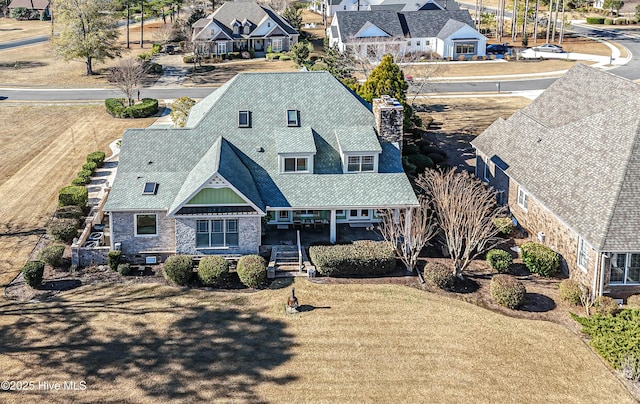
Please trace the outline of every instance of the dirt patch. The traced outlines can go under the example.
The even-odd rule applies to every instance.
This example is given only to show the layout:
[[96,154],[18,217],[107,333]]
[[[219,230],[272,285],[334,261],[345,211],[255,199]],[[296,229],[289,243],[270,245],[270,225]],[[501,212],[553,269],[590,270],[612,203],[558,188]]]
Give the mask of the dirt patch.
[[208,86],[214,84],[221,84],[231,79],[237,74],[241,72],[286,72],[297,71],[298,67],[291,61],[267,60],[264,58],[258,58],[254,59],[229,61],[212,64],[203,63],[203,68],[194,70],[193,67],[183,63],[179,66],[189,68],[190,74],[185,80],[183,84],[189,86]]

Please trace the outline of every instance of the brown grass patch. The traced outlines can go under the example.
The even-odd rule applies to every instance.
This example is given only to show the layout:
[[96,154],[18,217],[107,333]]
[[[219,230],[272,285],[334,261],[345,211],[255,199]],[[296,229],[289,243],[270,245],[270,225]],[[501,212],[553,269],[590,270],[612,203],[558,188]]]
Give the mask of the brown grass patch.
[[152,123],[154,118],[134,120],[122,120],[111,117],[102,106],[77,106],[49,105],[45,106],[3,105],[0,109],[0,118],[3,128],[0,135],[0,193],[0,284],[6,284],[17,274],[43,231],[57,204],[57,192],[61,187],[69,184],[81,167],[88,153],[95,150],[103,150],[110,154],[107,144],[121,136],[123,130],[129,127],[145,127]]
[[304,311],[294,316],[283,313],[289,288],[242,294],[189,290],[155,285],[93,286],[60,295],[52,302],[23,304],[1,303],[0,331],[3,336],[0,371],[7,380],[86,381],[87,391],[26,392],[3,396],[6,402],[45,401],[64,402],[78,400],[92,403],[111,399],[116,391],[119,400],[130,402],[168,401],[285,402],[294,397],[305,402],[542,402],[635,402],[609,369],[579,338],[557,324],[506,317],[463,302],[397,285],[320,285],[297,279],[294,284]]
[[230,61],[214,64],[214,70],[208,71],[206,68],[211,65],[204,64],[205,68],[190,74],[184,83],[185,85],[204,86],[223,83],[229,80],[239,73],[243,72],[286,72],[297,71],[299,68],[291,61],[267,60],[263,58],[254,59]]
[[52,25],[50,21],[41,21],[37,20],[25,21],[20,21],[8,18],[0,17],[0,43],[5,42],[9,42],[32,37],[51,34],[51,27]]

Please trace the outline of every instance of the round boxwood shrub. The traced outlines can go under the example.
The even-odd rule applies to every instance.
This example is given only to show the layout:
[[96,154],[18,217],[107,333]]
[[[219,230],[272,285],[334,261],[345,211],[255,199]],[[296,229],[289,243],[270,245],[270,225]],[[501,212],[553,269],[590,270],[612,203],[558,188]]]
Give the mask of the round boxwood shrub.
[[77,177],[72,180],[71,185],[76,186],[84,186],[90,182],[90,178],[84,177]]
[[37,287],[42,283],[44,272],[44,268],[45,264],[40,261],[31,261],[26,263],[22,270],[23,276],[25,283],[33,288]]
[[557,253],[551,249],[541,244],[533,242],[527,242],[522,245],[521,248],[522,259],[525,265],[530,272],[535,273],[541,276],[548,277],[556,273],[559,266],[559,258]]
[[85,169],[83,169],[77,173],[77,179],[80,179],[85,181],[85,184],[89,183],[91,179],[92,174],[94,174],[90,171]]
[[486,256],[486,260],[489,266],[494,269],[499,273],[508,273],[511,265],[513,261],[511,254],[506,251],[498,249],[493,249],[488,252]]
[[434,168],[435,166],[432,160],[428,157],[424,155],[420,154],[413,154],[407,156],[410,163],[416,166],[416,173],[420,174],[424,172],[428,168]]
[[55,217],[61,219],[75,219],[77,220],[81,218],[83,214],[83,211],[81,207],[73,205],[70,205],[58,208],[55,214]]
[[185,255],[176,255],[168,258],[163,265],[163,274],[165,278],[172,283],[180,286],[187,285],[191,279],[193,274],[193,270],[192,257]]
[[266,280],[266,271],[265,262],[263,258],[257,255],[248,255],[240,258],[237,264],[237,273],[241,282],[248,287],[255,288]]
[[53,267],[61,267],[63,264],[63,255],[66,247],[62,244],[54,244],[46,247],[39,251],[38,256],[38,260],[43,262]]
[[78,206],[82,208],[86,207],[88,202],[88,190],[83,186],[74,186],[72,185],[61,188],[59,192],[59,198],[58,207],[62,207],[72,205]]
[[122,263],[117,266],[117,271],[120,275],[125,276],[127,276],[131,274],[132,273],[132,269],[129,263]]
[[48,235],[56,241],[71,242],[77,234],[78,230],[78,221],[75,219],[53,219],[47,227],[47,231]]
[[95,151],[88,154],[86,159],[87,163],[91,162],[95,163],[97,168],[100,168],[104,166],[104,162],[106,154],[102,151]]
[[197,269],[198,277],[203,285],[212,286],[220,284],[226,277],[229,271],[229,264],[225,258],[218,256],[208,256],[201,259]]
[[507,217],[500,217],[498,218],[494,218],[492,222],[493,224],[498,230],[502,235],[507,236],[511,235],[511,234],[514,230],[514,225],[511,219]]
[[108,252],[107,263],[111,270],[116,271],[120,262],[121,258],[121,251],[119,250],[113,250]]
[[640,308],[640,294],[636,294],[628,297],[627,302],[627,306],[629,306],[631,308]]
[[616,314],[620,309],[618,303],[612,298],[608,296],[599,296],[594,300],[593,311],[592,309],[593,314],[597,314],[603,316]]
[[583,293],[578,282],[572,279],[566,279],[561,281],[559,285],[559,295],[560,299],[574,305],[578,305],[581,304],[581,297]]
[[82,167],[83,170],[86,170],[91,172],[92,173],[96,170],[97,166],[97,164],[93,161],[87,161]]
[[428,283],[441,289],[446,289],[450,288],[453,284],[454,280],[454,275],[452,269],[448,266],[440,262],[428,262],[424,270],[424,278]]
[[503,274],[499,274],[492,277],[490,284],[490,292],[493,299],[499,304],[511,309],[517,309],[524,301],[526,293],[526,288],[522,283],[510,275]]

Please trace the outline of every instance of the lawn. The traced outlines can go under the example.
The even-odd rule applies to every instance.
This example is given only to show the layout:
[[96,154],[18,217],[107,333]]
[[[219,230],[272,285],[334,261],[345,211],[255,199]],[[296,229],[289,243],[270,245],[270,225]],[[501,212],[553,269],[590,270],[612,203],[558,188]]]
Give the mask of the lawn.
[[37,20],[25,21],[20,21],[10,18],[0,17],[0,43],[5,42],[9,42],[36,36],[51,35],[52,27],[51,21],[41,21]]
[[108,143],[120,137],[127,127],[147,127],[155,118],[132,120],[116,119],[107,114],[103,106],[89,105],[13,105],[1,104],[0,109],[0,119],[3,129],[0,133],[0,235],[0,284],[3,285],[11,281],[28,258],[57,205],[57,191],[63,186],[68,185],[84,162],[87,154],[95,150],[108,151]]
[[0,303],[0,332],[3,337],[0,371],[4,379],[34,381],[36,391],[40,382],[86,381],[86,391],[3,393],[5,403],[42,400],[96,402],[116,398],[124,402],[200,401],[249,402],[333,402],[614,402],[619,403],[634,402],[631,396],[598,357],[576,335],[553,323],[510,318],[457,300],[398,285],[322,285],[302,279],[294,283],[304,312],[286,316],[283,306],[290,291],[288,287],[251,293],[227,293],[138,284],[85,286],[43,303]]

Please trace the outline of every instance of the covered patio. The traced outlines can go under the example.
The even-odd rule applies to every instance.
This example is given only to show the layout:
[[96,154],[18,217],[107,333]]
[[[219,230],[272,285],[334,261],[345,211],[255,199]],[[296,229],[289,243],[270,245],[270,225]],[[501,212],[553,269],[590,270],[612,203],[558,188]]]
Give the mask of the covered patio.
[[[317,226],[307,226],[297,227],[289,226],[286,228],[280,228],[276,225],[265,225],[266,234],[262,236],[262,245],[273,245],[296,244],[296,232],[300,230],[301,244],[307,246],[317,244],[330,244],[330,230],[328,225],[323,227]],[[336,224],[336,243],[347,243],[356,240],[371,240],[380,241],[384,239],[375,228],[375,224],[370,224],[366,227],[359,224],[355,225],[351,224]]]

